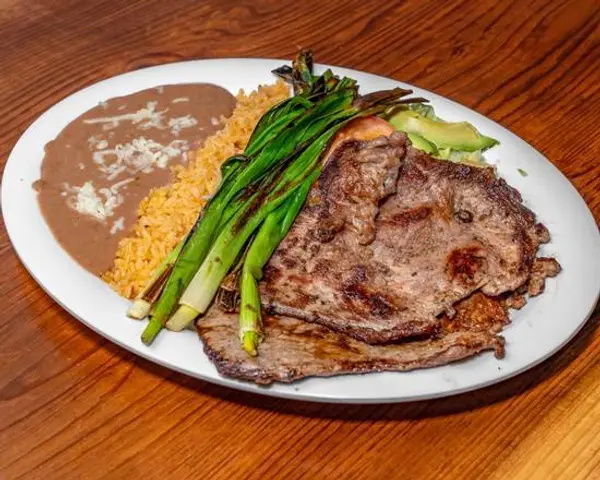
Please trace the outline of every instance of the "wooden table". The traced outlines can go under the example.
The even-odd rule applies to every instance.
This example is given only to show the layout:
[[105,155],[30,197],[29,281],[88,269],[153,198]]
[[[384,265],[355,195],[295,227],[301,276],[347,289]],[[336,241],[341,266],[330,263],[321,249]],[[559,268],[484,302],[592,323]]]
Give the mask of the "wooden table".
[[[116,347],[77,322],[45,295],[16,259],[3,227],[0,236],[0,479],[268,478],[537,479],[600,479],[600,364],[599,309],[571,345],[537,368],[494,387],[448,399],[384,406],[335,406],[276,400],[224,389],[168,371]],[[3,163],[20,134],[36,117],[60,99],[98,80],[145,66],[194,58],[241,56],[290,58],[301,47],[314,47],[318,61],[347,66],[404,80],[445,95],[498,121],[539,149],[568,176],[600,219],[600,29],[600,5],[597,0],[484,1],[332,1],[54,0],[0,0],[0,157]]]

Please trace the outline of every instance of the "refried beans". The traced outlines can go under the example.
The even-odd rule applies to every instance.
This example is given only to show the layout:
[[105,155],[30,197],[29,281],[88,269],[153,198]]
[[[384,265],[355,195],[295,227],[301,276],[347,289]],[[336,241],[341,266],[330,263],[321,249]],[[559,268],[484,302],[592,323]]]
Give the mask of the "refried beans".
[[135,223],[139,203],[152,189],[171,182],[171,166],[187,163],[188,152],[201,146],[205,138],[213,134],[221,127],[220,119],[231,115],[236,99],[223,88],[209,84],[179,84],[156,87],[125,96],[113,98],[88,111],[67,125],[56,139],[46,144],[40,179],[34,183],[42,212],[57,241],[81,265],[94,274],[100,275],[111,267],[119,241],[126,236]]

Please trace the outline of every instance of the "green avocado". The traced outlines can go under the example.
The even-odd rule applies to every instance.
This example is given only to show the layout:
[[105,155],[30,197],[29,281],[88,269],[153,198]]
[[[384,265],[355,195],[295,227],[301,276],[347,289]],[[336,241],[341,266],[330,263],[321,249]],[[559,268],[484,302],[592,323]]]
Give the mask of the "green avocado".
[[425,139],[421,136],[413,133],[407,133],[407,135],[412,144],[414,148],[425,152],[431,155],[438,155],[438,150],[435,145]]
[[[498,144],[497,140],[480,134],[470,123],[466,122],[450,123],[428,118],[415,111],[406,109],[399,111],[392,116],[389,121],[396,129],[418,136],[433,144],[439,149],[449,148],[456,150],[471,152],[479,150],[484,150]],[[415,148],[420,148],[416,144]]]
[[439,159],[448,160],[457,163],[467,163],[473,165],[483,165],[485,162],[484,158],[480,150],[475,151],[471,152],[463,151],[457,151],[449,148],[445,149],[438,150],[438,154],[434,156]]
[[422,103],[412,103],[408,105],[408,109],[409,109],[417,113],[426,118],[429,118],[435,120],[443,121],[442,119],[438,118],[435,114],[434,108],[431,105]]

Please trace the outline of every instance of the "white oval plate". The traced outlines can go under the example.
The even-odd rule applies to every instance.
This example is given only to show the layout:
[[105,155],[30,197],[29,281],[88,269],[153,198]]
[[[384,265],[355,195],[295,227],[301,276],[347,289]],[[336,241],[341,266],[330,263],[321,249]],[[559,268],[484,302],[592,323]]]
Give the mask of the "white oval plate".
[[[204,354],[199,340],[192,330],[181,333],[163,332],[151,347],[144,346],[139,339],[144,324],[125,318],[128,302],[70,258],[55,241],[41,214],[32,183],[39,178],[44,145],[57,136],[68,123],[103,100],[163,84],[195,82],[210,82],[223,86],[235,94],[241,88],[252,90],[260,83],[272,83],[274,79],[270,71],[286,62],[282,60],[248,59],[216,59],[184,62],[149,68],[121,75],[95,84],[64,99],[37,119],[20,138],[8,159],[2,184],[2,200],[5,223],[15,250],[26,267],[42,288],[70,313],[99,334],[148,360],[201,379],[234,388],[268,395],[315,401],[367,403],[397,402],[432,398],[465,392],[501,381],[534,366],[554,353],[569,341],[583,325],[594,307],[600,288],[600,236],[593,217],[581,197],[565,177],[544,157],[525,142],[494,122],[469,109],[437,95],[388,78],[332,66],[337,74],[350,76],[358,80],[362,92],[391,88],[399,85],[429,99],[441,117],[451,121],[467,120],[485,133],[500,140],[501,145],[488,152],[487,157],[505,179],[522,193],[525,204],[535,211],[551,233],[552,242],[542,248],[542,255],[556,255],[565,270],[557,277],[548,281],[546,293],[529,301],[524,309],[511,312],[512,323],[505,331],[507,357],[498,361],[491,352],[463,362],[437,368],[401,373],[386,373],[309,379],[289,385],[281,384],[265,387],[221,377]],[[518,172],[519,167],[529,174],[525,177]]]

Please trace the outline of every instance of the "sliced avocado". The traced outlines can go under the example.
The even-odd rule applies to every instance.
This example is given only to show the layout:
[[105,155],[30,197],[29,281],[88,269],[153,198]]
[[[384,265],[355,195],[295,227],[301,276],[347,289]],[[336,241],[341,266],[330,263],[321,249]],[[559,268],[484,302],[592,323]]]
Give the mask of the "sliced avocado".
[[421,150],[429,154],[433,155],[437,155],[438,151],[435,145],[425,139],[421,136],[413,133],[406,133],[411,142],[414,148]]
[[431,105],[422,103],[415,103],[413,104],[409,104],[408,107],[409,109],[418,113],[422,116],[428,118],[435,120],[441,120],[435,114],[434,108]]
[[454,150],[470,151],[484,150],[498,144],[497,140],[480,134],[470,123],[466,122],[450,123],[439,121],[424,117],[417,112],[408,109],[399,111],[392,116],[389,121],[396,128],[405,132],[418,135],[430,142],[436,145],[437,149],[450,148]]
[[434,156],[440,159],[447,160],[457,163],[465,163],[473,165],[481,166],[485,164],[484,158],[480,150],[475,151],[471,152],[463,151],[458,151],[448,148],[438,150],[438,154]]

